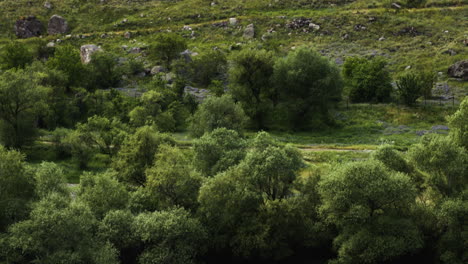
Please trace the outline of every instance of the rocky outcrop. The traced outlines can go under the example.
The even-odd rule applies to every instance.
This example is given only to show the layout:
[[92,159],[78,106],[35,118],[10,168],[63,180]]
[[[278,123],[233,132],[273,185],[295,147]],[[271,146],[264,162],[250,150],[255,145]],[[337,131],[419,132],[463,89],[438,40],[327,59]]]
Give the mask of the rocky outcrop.
[[245,39],[251,39],[255,37],[255,28],[253,24],[250,24],[245,28],[243,36]]
[[468,60],[465,60],[457,62],[448,68],[448,75],[455,78],[460,78],[466,81],[468,81]]
[[47,30],[49,35],[60,34],[66,34],[69,30],[68,24],[66,20],[62,17],[58,15],[53,15],[50,19],[48,25],[48,30]]
[[194,97],[196,101],[200,103],[204,101],[209,95],[209,91],[205,89],[201,89],[189,86],[185,86],[184,89],[184,95],[189,95]]
[[82,63],[86,64],[90,62],[91,62],[92,56],[95,52],[101,51],[103,50],[99,47],[93,44],[87,44],[89,45],[85,45],[81,46],[80,50],[80,54]]
[[35,16],[28,16],[28,17],[17,20],[15,26],[15,33],[18,38],[26,38],[37,37],[41,35],[43,27],[42,23],[38,20],[37,20]]

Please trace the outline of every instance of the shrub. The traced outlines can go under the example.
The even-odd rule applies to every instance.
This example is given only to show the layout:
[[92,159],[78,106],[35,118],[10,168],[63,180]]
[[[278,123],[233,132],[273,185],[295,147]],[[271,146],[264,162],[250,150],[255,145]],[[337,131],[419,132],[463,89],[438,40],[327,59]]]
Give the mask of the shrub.
[[405,104],[409,106],[414,105],[417,99],[422,95],[424,82],[420,76],[413,73],[406,73],[398,78],[396,83],[397,87],[397,92],[400,100]]

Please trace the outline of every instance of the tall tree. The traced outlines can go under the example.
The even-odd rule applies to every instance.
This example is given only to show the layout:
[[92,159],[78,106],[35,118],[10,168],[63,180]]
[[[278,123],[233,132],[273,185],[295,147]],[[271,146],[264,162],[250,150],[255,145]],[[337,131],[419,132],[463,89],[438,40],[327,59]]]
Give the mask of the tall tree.
[[45,99],[48,89],[39,85],[33,74],[29,71],[19,69],[17,70],[13,69],[5,72],[0,75],[0,120],[2,121],[0,134],[2,142],[9,147],[19,148],[34,138],[36,130],[35,122],[40,110],[46,108]]

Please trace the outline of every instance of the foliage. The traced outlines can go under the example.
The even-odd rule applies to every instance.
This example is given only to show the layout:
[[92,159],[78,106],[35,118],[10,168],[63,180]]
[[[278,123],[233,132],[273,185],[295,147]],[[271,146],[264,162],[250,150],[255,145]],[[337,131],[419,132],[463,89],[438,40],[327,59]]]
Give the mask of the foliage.
[[193,70],[192,76],[194,82],[198,85],[205,87],[209,86],[213,81],[218,80],[222,80],[226,77],[227,69],[228,64],[226,56],[222,51],[217,50],[213,50],[205,53],[199,56],[195,56],[191,66]]
[[118,173],[119,180],[138,186],[146,184],[146,178],[144,173],[146,169],[153,165],[156,153],[158,153],[160,146],[164,144],[174,145],[175,143],[173,138],[165,134],[161,134],[153,128],[149,126],[143,126],[145,127],[138,128],[135,133],[126,138],[117,156],[114,158],[112,166]]
[[87,144],[83,144],[85,141],[85,135],[76,130],[73,130],[67,134],[62,139],[60,143],[71,155],[76,163],[80,169],[86,169],[88,166],[88,164],[95,151],[94,147]]
[[398,78],[396,84],[398,89],[397,92],[401,101],[406,105],[410,106],[414,105],[417,99],[422,95],[423,91],[423,82],[422,77],[413,73],[406,73]]
[[406,173],[410,173],[414,170],[413,169],[397,150],[395,150],[392,146],[388,145],[384,145],[380,147],[377,150],[372,153],[372,157],[376,160],[380,161],[381,162],[387,167],[392,170],[399,172]]
[[246,49],[232,55],[233,65],[229,70],[230,84],[230,92],[235,100],[239,101],[246,114],[251,120],[255,128],[262,129],[266,127],[265,121],[266,115],[271,108],[273,97],[275,94],[274,87],[271,82],[271,77],[273,73],[273,68],[274,62],[272,53],[265,50],[260,50]]
[[244,158],[245,154],[246,143],[239,135],[236,131],[225,129],[227,128],[218,128],[209,133],[207,133],[193,143],[194,156],[193,157],[193,164],[196,170],[200,171],[204,175],[209,176],[213,176],[236,165]]
[[196,208],[198,189],[200,188],[202,180],[201,176],[190,168],[189,158],[178,148],[165,145],[162,145],[159,151],[156,155],[155,164],[146,171],[147,187],[158,202],[160,209],[165,209],[177,206],[182,207],[188,210]]
[[97,52],[92,54],[92,59],[88,65],[87,63],[88,70],[91,75],[92,82],[88,84],[89,90],[102,89],[106,89],[111,88],[117,86],[121,78],[122,70],[118,65],[118,60],[117,56],[111,53],[107,52]]
[[406,175],[390,171],[382,164],[378,162],[367,161],[347,164],[334,173],[322,179],[319,185],[319,190],[323,203],[320,209],[327,222],[338,226],[339,234],[333,242],[338,249],[338,256],[337,263],[368,263],[383,262],[414,251],[422,247],[423,243],[421,236],[417,227],[410,217],[409,211],[415,199],[416,193],[409,179]]
[[170,68],[171,62],[175,59],[179,57],[181,52],[187,49],[187,44],[185,40],[177,34],[171,33],[165,33],[163,34],[159,34],[155,37],[154,42],[150,47],[150,54],[156,58],[164,63],[166,68]]
[[25,68],[27,64],[30,64],[33,60],[33,56],[31,52],[27,48],[24,44],[17,42],[12,42],[2,47],[2,51],[0,54],[0,68],[6,70],[14,68]]
[[445,195],[453,195],[466,189],[468,178],[468,155],[465,148],[459,146],[448,137],[438,136],[424,136],[420,143],[412,146],[408,153],[410,159],[413,163],[415,167],[425,172],[430,175],[429,184]]
[[191,134],[195,137],[200,137],[209,132],[222,127],[241,133],[246,123],[247,119],[240,105],[234,102],[232,98],[228,94],[220,97],[209,97],[201,104],[190,120],[190,124],[189,129]]
[[0,145],[0,232],[3,232],[11,224],[25,218],[29,210],[29,201],[34,198],[34,183],[33,179],[26,169],[24,162],[24,157],[20,152],[12,150],[10,152]]
[[12,69],[0,74],[0,138],[4,145],[10,147],[19,148],[34,139],[36,132],[36,128],[34,123],[40,111],[46,108],[45,99],[47,92],[47,88],[38,85],[37,80],[33,77],[31,72],[20,69]]
[[86,69],[81,62],[80,54],[78,50],[74,47],[70,45],[64,45],[57,48],[55,52],[53,57],[49,58],[46,64],[47,67],[64,72],[67,77],[67,82],[66,86],[68,91],[70,91],[71,87],[78,87],[83,85],[88,78],[86,78],[87,74]]
[[347,85],[350,100],[354,102],[386,102],[390,100],[391,93],[392,91],[391,80],[388,69],[386,68],[387,62],[380,58],[375,58],[369,59],[357,57],[351,57],[345,60],[343,68],[343,72]]
[[329,117],[328,111],[330,107],[334,105],[341,100],[341,94],[343,83],[338,69],[330,64],[328,60],[309,48],[303,47],[289,53],[287,57],[278,60],[275,65],[274,72],[274,83],[277,88],[277,96],[274,102],[276,104],[276,114],[273,119],[279,119],[280,127],[294,130],[315,128],[323,123],[328,123]]
[[62,168],[55,163],[47,162],[43,162],[34,170],[35,190],[36,195],[40,198],[43,199],[54,193],[64,195],[64,196],[69,195],[69,191],[66,185],[66,181],[64,173]]
[[458,110],[454,114],[449,117],[449,123],[451,130],[451,136],[456,143],[461,146],[468,150],[468,97],[466,97],[461,103]]

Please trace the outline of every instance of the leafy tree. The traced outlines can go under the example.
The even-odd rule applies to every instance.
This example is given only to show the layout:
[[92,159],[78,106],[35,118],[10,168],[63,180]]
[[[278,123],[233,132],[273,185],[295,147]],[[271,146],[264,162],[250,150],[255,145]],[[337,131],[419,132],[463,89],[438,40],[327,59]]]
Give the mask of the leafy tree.
[[422,138],[421,142],[412,146],[409,151],[408,154],[415,167],[425,172],[429,175],[429,184],[445,195],[453,195],[465,189],[468,182],[468,155],[465,149],[452,141],[450,137],[434,136],[426,136]]
[[158,34],[155,39],[155,43],[150,46],[150,54],[154,56],[155,58],[160,60],[164,63],[166,68],[170,68],[171,62],[175,59],[179,57],[181,52],[187,49],[187,44],[185,40],[177,34],[171,33],[165,33],[163,34]]
[[458,110],[451,116],[449,118],[449,123],[451,130],[450,134],[454,141],[461,146],[468,150],[468,97],[466,97],[461,103]]
[[274,62],[272,53],[265,50],[254,50],[246,49],[232,55],[233,65],[229,70],[230,84],[230,91],[234,99],[240,102],[246,114],[251,120],[255,128],[262,129],[266,127],[265,121],[267,113],[271,109],[275,92],[274,87],[271,82]]
[[88,65],[87,63],[88,70],[92,76],[92,81],[89,85],[89,90],[102,89],[107,89],[112,87],[116,87],[121,78],[122,69],[118,67],[118,61],[117,56],[111,53],[107,52],[97,52],[92,55],[92,59]]
[[25,66],[33,61],[33,56],[31,52],[27,49],[26,45],[19,42],[11,42],[2,47],[2,51],[0,54],[0,68],[4,70],[15,68],[25,68]]
[[144,213],[137,216],[134,223],[134,231],[138,238],[143,244],[143,251],[138,258],[138,263],[144,264],[155,263],[172,263],[177,264],[194,263],[197,257],[204,253],[204,245],[206,238],[206,233],[203,227],[197,219],[190,217],[190,213],[180,208],[167,211],[158,211],[150,213]]
[[193,162],[195,169],[199,171],[204,175],[209,176],[213,176],[220,172],[224,171],[237,164],[244,158],[245,154],[246,143],[239,135],[236,131],[225,129],[227,128],[218,128],[209,133],[207,133],[198,140],[194,141],[193,146],[194,151]]
[[140,128],[132,135],[126,138],[119,152],[113,161],[112,167],[118,172],[118,176],[120,180],[124,181],[137,186],[146,184],[145,170],[153,165],[156,153],[158,153],[160,146],[164,144],[174,145],[175,143],[174,139],[168,135],[159,133],[153,127],[145,126]]
[[19,148],[35,137],[36,129],[34,122],[40,110],[46,108],[45,101],[45,97],[47,93],[47,88],[37,85],[37,80],[33,77],[31,73],[20,69],[16,70],[12,69],[5,72],[0,75],[0,114],[1,126],[0,137],[4,145],[10,147]]
[[159,202],[159,207],[162,209],[170,208],[176,206],[180,206],[186,209],[194,209],[196,206],[198,193],[198,189],[200,188],[202,179],[200,175],[191,169],[189,159],[179,148],[163,145],[156,156],[155,166],[151,167],[146,171],[147,182],[147,188],[149,189]]
[[388,168],[398,172],[409,173],[413,172],[413,168],[408,163],[402,156],[400,153],[395,150],[392,146],[388,145],[384,145],[380,147],[377,150],[372,153],[372,157],[376,160],[377,160],[383,163]]
[[94,148],[98,148],[102,153],[108,154],[112,156],[118,152],[120,148],[122,143],[127,135],[129,129],[122,123],[118,119],[114,118],[110,120],[104,117],[97,116],[89,117],[87,122],[82,124],[82,123],[77,124],[76,130],[82,140],[82,144],[86,144],[90,149]]
[[191,122],[189,128],[191,134],[195,137],[200,137],[206,133],[222,127],[240,132],[241,132],[246,123],[247,119],[241,106],[235,103],[229,95],[225,95],[221,97],[209,97],[203,102],[190,120]]
[[79,87],[83,85],[85,80],[88,80],[85,66],[81,62],[80,54],[78,50],[74,47],[70,45],[64,45],[57,48],[53,57],[48,60],[46,65],[51,68],[57,70],[61,71],[65,73],[67,77],[67,86],[66,84],[67,91],[70,91],[71,87]]
[[86,141],[85,135],[76,130],[69,132],[66,136],[62,138],[61,145],[63,145],[65,149],[69,152],[80,169],[86,169],[91,158],[95,152],[95,149],[91,146],[87,144],[82,144]]
[[192,77],[193,75],[193,81],[198,85],[205,87],[209,86],[213,81],[218,80],[218,81],[224,79],[227,72],[227,60],[226,55],[222,52],[218,50],[214,50],[205,53],[199,56],[196,56],[191,66],[193,70]]
[[11,224],[25,218],[29,211],[29,201],[34,198],[34,182],[31,174],[27,172],[24,162],[24,155],[17,151],[7,151],[4,147],[0,146],[0,232],[3,232]]
[[392,91],[391,80],[388,69],[386,67],[387,63],[381,58],[374,58],[370,59],[355,57],[346,58],[343,68],[343,73],[348,87],[349,98],[354,102],[384,102],[389,101]]
[[94,217],[89,208],[81,203],[75,202],[70,202],[70,198],[55,194],[52,195],[39,201],[34,206],[29,219],[15,224],[11,226],[7,235],[7,254],[6,258],[12,263],[32,263],[37,262],[49,264],[56,263],[80,263],[111,264],[118,263],[116,257],[116,250],[106,243],[98,239],[95,232],[98,226],[98,222]]
[[47,197],[53,193],[64,195],[64,196],[69,195],[69,191],[66,185],[66,181],[64,173],[61,167],[54,163],[48,162],[43,162],[34,170],[35,190],[37,196],[42,199]]
[[413,73],[406,73],[398,78],[396,84],[398,89],[397,92],[399,96],[400,100],[402,100],[404,104],[410,106],[414,105],[417,99],[422,95],[423,91],[423,86],[424,84],[421,76],[417,75]]
[[280,59],[276,62],[274,72],[274,83],[278,90],[278,94],[276,110],[277,114],[274,118],[278,119],[283,128],[292,129],[297,129],[312,128],[329,120],[328,108],[341,100],[341,94],[343,83],[338,69],[330,64],[328,60],[309,48],[303,47],[288,54],[288,56]]
[[390,171],[379,162],[372,161],[350,163],[345,165],[329,176],[322,178],[319,184],[319,190],[323,203],[320,210],[327,222],[336,225],[340,234],[335,238],[334,243],[338,250],[338,258],[335,263],[375,263],[387,261],[421,248],[423,243],[420,232],[411,218],[410,209],[414,204],[416,195],[415,190],[407,176],[403,174]]
[[108,211],[125,209],[129,199],[129,194],[123,184],[117,181],[115,176],[111,173],[108,172],[99,174],[85,173],[80,177],[80,182],[79,199],[86,203],[93,212],[99,219],[103,218]]

